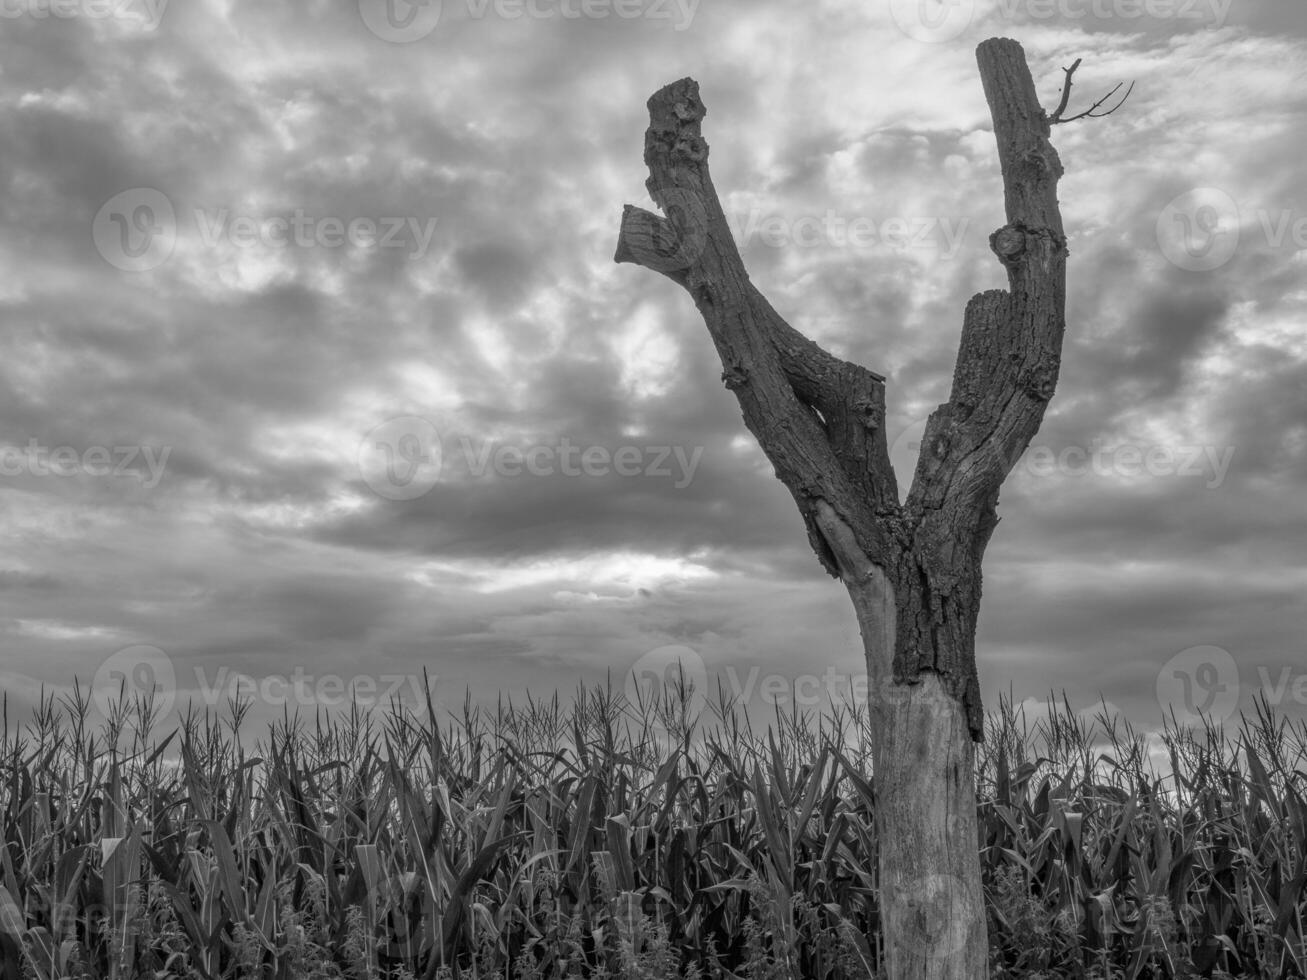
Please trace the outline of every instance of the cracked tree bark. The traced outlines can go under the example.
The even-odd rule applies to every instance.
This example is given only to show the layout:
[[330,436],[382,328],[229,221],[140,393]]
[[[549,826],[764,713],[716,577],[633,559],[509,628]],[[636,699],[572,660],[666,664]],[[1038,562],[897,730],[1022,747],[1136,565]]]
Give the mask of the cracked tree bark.
[[994,125],[1005,190],[1007,223],[989,241],[1007,273],[1009,289],[980,292],[966,306],[951,395],[929,418],[911,490],[901,506],[884,430],[884,377],[832,355],[788,325],[749,280],[708,172],[708,149],[700,129],[706,111],[692,78],[672,83],[651,97],[645,147],[649,192],[666,217],[628,205],[623,213],[616,259],[660,272],[685,288],[703,316],[745,420],[798,506],[816,554],[828,573],[843,580],[855,607],[867,659],[884,947],[888,974],[894,980],[981,978],[987,976],[987,933],[979,864],[972,743],[983,738],[983,717],[975,660],[974,639],[981,593],[981,558],[995,527],[999,486],[1037,431],[1057,380],[1064,327],[1066,245],[1055,189],[1062,170],[1021,46],[1010,39],[990,39],[977,48],[978,66]]

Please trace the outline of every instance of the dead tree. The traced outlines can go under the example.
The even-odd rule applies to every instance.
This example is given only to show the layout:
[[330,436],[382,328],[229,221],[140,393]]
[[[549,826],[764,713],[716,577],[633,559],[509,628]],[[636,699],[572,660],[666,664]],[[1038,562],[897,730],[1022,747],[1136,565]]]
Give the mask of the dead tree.
[[868,670],[882,917],[888,974],[893,979],[986,977],[987,934],[978,853],[973,742],[984,738],[974,641],[980,601],[982,556],[996,524],[999,486],[1037,431],[1057,382],[1064,328],[1066,242],[1056,196],[1062,165],[1049,139],[1051,124],[1062,120],[1075,67],[1067,71],[1062,103],[1052,117],[1041,108],[1022,47],[1011,39],[990,39],[977,48],[980,77],[992,117],[1004,182],[1007,223],[990,237],[990,245],[1007,273],[1008,289],[981,292],[966,305],[950,399],[929,417],[910,493],[901,505],[886,440],[884,377],[832,355],[788,325],[750,281],[710,177],[698,84],[687,77],[660,90],[648,102],[651,121],[644,140],[649,192],[666,217],[629,205],[623,213],[616,259],[660,272],[686,289],[702,315],[722,361],[724,383],[738,398],[745,421],[795,500],[818,558],[848,588],[859,620]]

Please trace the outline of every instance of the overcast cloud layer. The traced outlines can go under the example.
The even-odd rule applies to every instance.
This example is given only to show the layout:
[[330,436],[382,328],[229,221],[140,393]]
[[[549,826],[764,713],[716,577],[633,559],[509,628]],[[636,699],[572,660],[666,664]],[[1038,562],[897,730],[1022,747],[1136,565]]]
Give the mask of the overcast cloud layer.
[[[1135,91],[1119,114],[1055,128],[1070,249],[1068,327],[1060,387],[1033,450],[1005,486],[989,555],[978,645],[986,703],[1066,691],[1077,708],[1106,699],[1145,727],[1160,720],[1158,684],[1224,710],[1264,689],[1288,711],[1302,711],[1307,582],[1307,169],[1307,7],[1269,0],[818,0],[538,0],[362,1],[5,0],[0,28],[0,527],[0,683],[19,715],[45,690],[163,677],[181,700],[229,688],[234,675],[292,678],[300,705],[333,698],[329,675],[389,686],[431,670],[447,703],[615,680],[650,650],[680,644],[765,708],[759,678],[813,675],[837,689],[862,669],[856,624],[843,589],[820,571],[792,503],[744,427],[702,323],[686,294],[658,275],[611,261],[623,203],[644,205],[645,99],[661,85],[689,74],[700,81],[715,179],[754,281],[798,329],[888,377],[889,435],[903,481],[924,419],[948,394],[963,305],[974,292],[1006,284],[987,237],[1004,222],[995,144],[973,54],[980,39],[1005,34],[1024,43],[1043,103],[1056,105],[1064,66],[1081,57],[1073,110],[1131,79]],[[259,710],[280,715],[275,685]]]

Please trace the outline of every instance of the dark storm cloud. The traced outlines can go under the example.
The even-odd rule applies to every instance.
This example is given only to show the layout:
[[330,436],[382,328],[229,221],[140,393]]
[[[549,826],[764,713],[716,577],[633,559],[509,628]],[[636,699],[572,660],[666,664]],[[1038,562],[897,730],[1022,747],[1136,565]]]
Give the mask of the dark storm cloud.
[[1169,270],[1156,282],[1147,284],[1139,294],[1121,298],[1119,326],[1096,336],[1092,343],[1076,344],[1080,362],[1073,370],[1093,373],[1102,401],[1130,411],[1142,401],[1164,401],[1174,395],[1198,357],[1208,352],[1229,312],[1233,299],[1221,283],[1198,279],[1183,270]]
[[46,574],[35,574],[6,571],[0,573],[0,589],[7,590],[56,590],[61,587],[61,583],[56,577]]
[[[648,206],[641,155],[648,94],[687,73],[701,81],[715,181],[753,279],[785,317],[837,352],[888,375],[891,441],[947,397],[966,299],[1005,282],[987,239],[1004,220],[994,141],[970,50],[992,26],[1017,23],[1050,106],[1070,57],[1085,55],[1078,103],[1129,77],[1139,82],[1128,111],[1054,133],[1068,171],[1061,194],[1072,251],[1063,381],[1037,445],[1048,450],[1234,448],[1227,472],[1185,475],[1019,470],[1005,490],[989,563],[979,646],[989,702],[1011,682],[1019,699],[1064,686],[1084,703],[1099,692],[1142,713],[1161,662],[1195,643],[1227,643],[1251,669],[1282,655],[1302,614],[1295,538],[1307,461],[1301,248],[1264,230],[1307,215],[1300,146],[1303,56],[1293,16],[1236,2],[1225,30],[1008,18],[984,0],[967,30],[947,44],[920,44],[865,4],[702,3],[684,29],[654,20],[501,19],[453,2],[429,38],[393,45],[369,33],[355,4],[220,2],[170,5],[156,33],[110,22],[9,20],[0,41],[0,256],[14,273],[0,285],[0,408],[5,446],[168,448],[157,486],[141,464],[124,476],[22,472],[0,478],[0,509],[12,547],[0,570],[4,689],[23,705],[133,643],[163,647],[181,673],[247,672],[438,673],[445,695],[562,687],[621,673],[645,651],[670,642],[694,646],[712,669],[856,670],[858,630],[840,589],[813,559],[791,499],[746,431],[696,309],[673,283],[612,259],[621,204]],[[160,190],[176,210],[176,249],[155,270],[124,274],[97,251],[91,224],[110,197],[137,187]],[[1240,247],[1220,269],[1194,273],[1166,260],[1157,225],[1169,200],[1200,185],[1221,188],[1239,207]],[[364,478],[364,437],[390,419],[429,418],[442,436],[441,478],[417,500],[389,500]],[[563,444],[606,451],[680,449],[661,475],[476,472],[476,452],[557,450]],[[262,229],[298,221],[400,221],[399,246],[240,243],[232,221]],[[922,233],[916,246],[884,239],[890,219]],[[857,219],[877,232],[871,243],[846,238]]]

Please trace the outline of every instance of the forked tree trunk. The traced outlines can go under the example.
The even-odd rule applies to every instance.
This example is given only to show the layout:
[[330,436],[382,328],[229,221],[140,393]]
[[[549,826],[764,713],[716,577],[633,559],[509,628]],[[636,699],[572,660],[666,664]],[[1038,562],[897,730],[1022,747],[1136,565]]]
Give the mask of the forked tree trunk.
[[1049,140],[1050,118],[1039,105],[1022,48],[1010,39],[991,39],[976,52],[1002,165],[1008,223],[989,242],[1007,272],[1009,288],[977,294],[966,307],[951,397],[930,416],[910,493],[901,506],[884,431],[884,377],[832,355],[786,324],[749,280],[711,180],[700,125],[706,111],[691,78],[668,85],[649,100],[651,123],[644,140],[649,192],[666,217],[629,206],[624,211],[616,258],[660,272],[687,289],[703,317],[723,363],[723,380],[739,400],[745,421],[796,501],[818,559],[850,592],[862,631],[868,667],[884,948],[890,980],[981,980],[986,976],[987,933],[979,864],[972,744],[984,736],[974,649],[984,551],[995,526],[999,486],[1037,430],[1056,383],[1063,335],[1066,245],[1055,194],[1062,167]]
[[937,675],[927,673],[919,684],[897,684],[892,675],[892,655],[896,643],[897,619],[892,588],[875,569],[863,584],[849,588],[857,611],[867,657],[877,831],[883,940],[888,977],[982,978],[987,976],[987,932],[980,871],[974,780],[974,749],[965,708],[948,693]]

